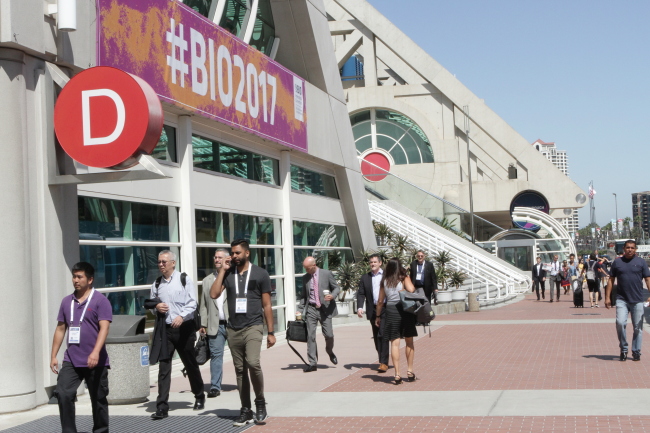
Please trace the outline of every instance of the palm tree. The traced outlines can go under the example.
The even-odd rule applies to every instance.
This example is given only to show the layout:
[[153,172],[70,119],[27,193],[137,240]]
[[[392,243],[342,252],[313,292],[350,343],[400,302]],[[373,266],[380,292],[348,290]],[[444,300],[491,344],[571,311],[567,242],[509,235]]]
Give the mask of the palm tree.
[[363,266],[359,266],[363,262],[355,263],[346,262],[341,264],[340,264],[335,268],[333,270],[335,274],[335,278],[340,288],[339,296],[339,300],[343,300],[347,292],[355,288],[359,284],[359,280],[361,276],[360,272],[363,268]]
[[452,260],[452,255],[447,251],[440,251],[432,256],[437,265],[436,275],[438,276],[438,281],[441,286],[442,290],[446,290],[445,280],[449,275],[446,265]]
[[381,246],[386,245],[387,240],[390,239],[393,232],[387,225],[373,220],[373,225],[375,234],[378,242]]
[[468,276],[463,272],[459,270],[455,270],[449,274],[449,284],[453,286],[458,290],[460,286],[464,283]]
[[628,237],[632,236],[631,235],[630,226],[630,222],[633,220],[629,217],[625,217],[623,222],[625,226],[627,229]]
[[402,255],[408,249],[410,245],[409,241],[408,236],[405,236],[393,233],[390,239],[392,244],[393,251],[398,252]]

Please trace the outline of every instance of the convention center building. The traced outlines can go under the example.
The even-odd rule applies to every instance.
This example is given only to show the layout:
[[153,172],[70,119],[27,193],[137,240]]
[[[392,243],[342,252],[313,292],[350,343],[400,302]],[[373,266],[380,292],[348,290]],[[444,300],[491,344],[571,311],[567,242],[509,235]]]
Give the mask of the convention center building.
[[[267,269],[272,279],[274,328],[281,334],[301,292],[302,259],[313,254],[325,269],[356,259],[362,250],[376,248],[370,201],[388,198],[430,217],[454,216],[471,207],[485,220],[505,230],[513,227],[512,209],[519,197],[526,193],[541,197],[552,216],[583,205],[575,199],[583,192],[484,103],[364,0],[57,0],[0,0],[0,139],[4,150],[0,163],[3,191],[0,257],[5,274],[14,276],[0,287],[5,328],[0,338],[0,413],[24,410],[49,402],[57,377],[49,370],[51,343],[61,299],[72,291],[70,267],[82,260],[95,266],[95,287],[110,300],[115,315],[147,315],[142,304],[158,274],[157,252],[167,249],[178,254],[177,268],[199,282],[213,270],[213,252],[242,237],[250,240],[252,262]],[[128,155],[112,149],[136,136],[141,138]],[[97,71],[120,78],[85,87]],[[420,197],[415,190],[444,199],[443,203]],[[137,96],[146,102],[128,103]],[[162,121],[161,130],[150,126]]]

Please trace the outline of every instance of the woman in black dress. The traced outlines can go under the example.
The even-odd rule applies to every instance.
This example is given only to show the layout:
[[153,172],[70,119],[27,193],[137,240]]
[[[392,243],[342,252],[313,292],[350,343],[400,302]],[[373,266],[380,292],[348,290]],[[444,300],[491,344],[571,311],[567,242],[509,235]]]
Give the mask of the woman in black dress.
[[376,311],[376,324],[379,328],[382,309],[386,300],[386,311],[383,338],[391,342],[391,355],[395,371],[394,381],[397,385],[402,383],[402,378],[400,374],[400,356],[399,351],[400,339],[404,338],[406,343],[405,352],[408,366],[407,377],[409,381],[415,381],[416,377],[413,372],[414,350],[413,337],[417,336],[415,315],[403,311],[398,291],[404,290],[414,292],[415,288],[398,258],[393,258],[388,261],[380,284],[380,288]]

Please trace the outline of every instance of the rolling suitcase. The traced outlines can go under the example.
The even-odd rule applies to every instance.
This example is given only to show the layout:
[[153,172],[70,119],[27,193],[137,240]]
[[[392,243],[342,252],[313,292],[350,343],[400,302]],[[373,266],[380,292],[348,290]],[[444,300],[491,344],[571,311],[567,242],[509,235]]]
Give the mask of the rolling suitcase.
[[576,280],[572,282],[573,288],[573,297],[574,307],[577,308],[583,308],[584,306],[584,302],[582,286],[582,282],[578,279],[576,279]]

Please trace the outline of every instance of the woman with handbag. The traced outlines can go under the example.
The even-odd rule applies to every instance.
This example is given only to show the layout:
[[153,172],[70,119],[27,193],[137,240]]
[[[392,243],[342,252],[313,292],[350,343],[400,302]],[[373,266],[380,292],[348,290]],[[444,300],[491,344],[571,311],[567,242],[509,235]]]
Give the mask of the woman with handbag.
[[390,341],[391,347],[391,355],[395,371],[394,380],[396,385],[402,384],[402,378],[400,372],[400,356],[399,351],[400,339],[404,338],[406,343],[405,352],[408,366],[407,377],[409,381],[415,381],[416,377],[413,372],[414,350],[413,337],[417,336],[415,315],[404,312],[400,300],[399,292],[403,290],[413,293],[415,288],[405,269],[398,258],[393,258],[388,261],[380,284],[380,288],[376,310],[376,325],[380,326],[380,319],[385,300],[386,309],[383,339]]
[[567,294],[571,287],[570,274],[569,266],[568,265],[566,259],[563,263],[561,273],[561,285],[564,289],[564,295],[568,295]]

